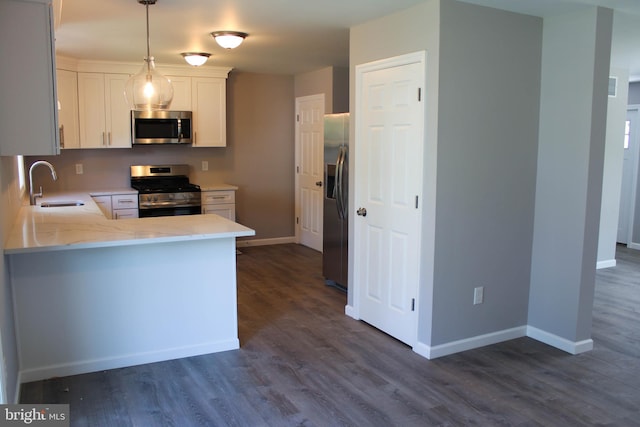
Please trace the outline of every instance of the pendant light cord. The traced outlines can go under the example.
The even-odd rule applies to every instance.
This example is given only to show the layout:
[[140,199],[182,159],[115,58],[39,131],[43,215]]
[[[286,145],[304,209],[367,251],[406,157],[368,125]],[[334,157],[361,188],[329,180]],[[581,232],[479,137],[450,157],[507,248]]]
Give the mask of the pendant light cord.
[[146,59],[148,72],[150,73],[150,63],[151,59],[150,54],[150,42],[149,21],[149,2],[145,2],[146,8],[146,21],[147,53],[147,57]]

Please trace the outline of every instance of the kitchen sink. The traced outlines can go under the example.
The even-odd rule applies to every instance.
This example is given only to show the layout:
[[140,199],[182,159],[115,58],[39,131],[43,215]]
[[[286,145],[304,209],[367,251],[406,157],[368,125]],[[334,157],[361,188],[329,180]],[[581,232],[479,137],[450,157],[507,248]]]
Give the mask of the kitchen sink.
[[44,208],[49,207],[63,207],[80,206],[84,206],[84,202],[80,201],[53,201],[49,202],[43,202],[39,205]]

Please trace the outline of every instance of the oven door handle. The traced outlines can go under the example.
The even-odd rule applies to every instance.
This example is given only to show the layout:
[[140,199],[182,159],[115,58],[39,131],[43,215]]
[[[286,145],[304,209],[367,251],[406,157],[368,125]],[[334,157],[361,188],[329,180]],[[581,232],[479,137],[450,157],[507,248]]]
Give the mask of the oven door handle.
[[142,209],[164,208],[169,207],[198,207],[202,205],[199,203],[181,203],[177,204],[174,202],[155,202],[151,203],[139,202],[139,208]]

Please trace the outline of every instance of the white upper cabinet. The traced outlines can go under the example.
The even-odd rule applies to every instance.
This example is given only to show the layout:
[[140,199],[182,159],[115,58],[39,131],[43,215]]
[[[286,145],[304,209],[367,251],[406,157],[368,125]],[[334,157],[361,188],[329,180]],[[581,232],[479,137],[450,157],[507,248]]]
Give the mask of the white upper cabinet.
[[0,50],[3,56],[3,62],[0,68],[0,127],[2,134],[0,138],[0,156],[18,155],[53,155],[59,153],[59,143],[57,117],[57,101],[55,79],[55,66],[52,11],[50,1],[44,0],[1,0],[0,5]]
[[192,106],[194,126],[194,141],[192,145],[195,147],[222,147],[226,146],[226,79],[222,78],[206,78],[194,77],[192,80]]
[[[129,76],[138,70],[139,64],[131,64],[76,60],[71,58],[59,57],[59,61],[65,65],[64,70],[77,70],[77,106],[79,145],[71,146],[69,142],[67,119],[64,120],[65,148],[93,149],[98,148],[131,148],[131,110],[124,96],[124,89]],[[226,80],[231,68],[219,67],[196,68],[181,66],[165,66],[160,72],[168,77],[173,84],[174,94],[169,110],[193,111],[193,147],[226,147]],[[61,112],[68,113],[64,109],[67,102],[61,102]],[[59,91],[63,91],[61,82]]]
[[78,77],[78,98],[80,130],[80,148],[122,148],[131,147],[131,139],[130,110],[124,96],[124,87],[130,75],[124,74],[114,74],[92,73],[79,72]]
[[184,111],[191,111],[192,107],[191,96],[192,96],[191,81],[191,77],[177,76],[167,76],[170,80],[173,86],[174,94],[170,107],[171,110]]
[[77,73],[72,71],[58,69],[56,72],[58,108],[59,133],[60,141],[60,148],[65,149],[69,149],[80,148],[79,132],[78,109]]

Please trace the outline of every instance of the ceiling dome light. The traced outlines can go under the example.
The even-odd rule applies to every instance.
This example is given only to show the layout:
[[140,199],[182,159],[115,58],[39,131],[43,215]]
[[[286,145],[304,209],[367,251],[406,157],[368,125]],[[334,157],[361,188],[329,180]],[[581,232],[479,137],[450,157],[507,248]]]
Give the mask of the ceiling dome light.
[[186,62],[193,66],[197,67],[203,65],[207,61],[211,54],[202,52],[185,52],[180,54],[184,57]]
[[248,35],[247,33],[234,31],[218,31],[216,32],[212,32],[211,34],[218,44],[222,47],[226,49],[233,49],[239,46]]
[[129,78],[125,85],[125,98],[132,109],[149,111],[156,110],[164,110],[168,109],[173,98],[173,87],[170,80],[155,70],[154,58],[150,54],[149,31],[149,5],[155,4],[157,0],[137,0],[138,3],[145,5],[146,9],[147,51],[147,55],[144,59],[144,64],[141,70],[136,74]]

